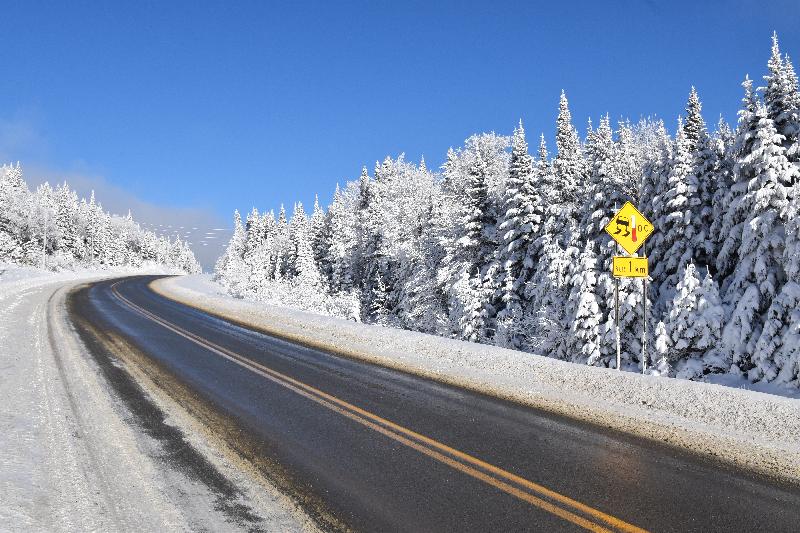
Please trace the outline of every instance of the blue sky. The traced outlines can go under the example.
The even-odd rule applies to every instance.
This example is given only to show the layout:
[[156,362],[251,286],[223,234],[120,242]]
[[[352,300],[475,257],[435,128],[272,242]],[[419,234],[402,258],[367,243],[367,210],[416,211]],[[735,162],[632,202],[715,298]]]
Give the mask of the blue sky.
[[733,123],[741,94],[740,83],[746,73],[760,81],[768,57],[771,31],[778,30],[783,51],[800,58],[800,2],[673,2],[623,0],[604,2],[243,2],[15,2],[4,5],[3,72],[0,81],[0,157],[24,162],[30,178],[67,176],[84,187],[96,186],[114,208],[133,201],[151,222],[190,217],[209,228],[228,224],[232,209],[273,208],[299,200],[310,204],[316,191],[326,203],[337,181],[356,178],[362,165],[403,152],[413,161],[424,155],[430,167],[440,165],[449,146],[458,146],[471,133],[492,130],[509,134],[520,117],[532,137],[542,131],[552,140],[559,93],[566,89],[577,125],[583,131],[587,119],[609,112],[613,118],[658,115],[672,128],[693,83],[699,89],[707,122],[715,123],[720,113]]

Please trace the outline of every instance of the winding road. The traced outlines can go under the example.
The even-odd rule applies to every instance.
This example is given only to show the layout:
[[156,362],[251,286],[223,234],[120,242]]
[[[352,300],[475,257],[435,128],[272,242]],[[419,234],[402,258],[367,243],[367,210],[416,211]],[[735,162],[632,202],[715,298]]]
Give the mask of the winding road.
[[366,531],[747,531],[797,531],[800,526],[800,490],[645,440],[292,343],[241,326],[171,300],[153,292],[148,285],[156,277],[133,277],[95,283],[72,293],[68,305],[74,325],[91,349],[113,351],[120,341],[133,348],[180,400],[218,424],[223,438],[260,467],[265,476],[300,503],[324,529]]

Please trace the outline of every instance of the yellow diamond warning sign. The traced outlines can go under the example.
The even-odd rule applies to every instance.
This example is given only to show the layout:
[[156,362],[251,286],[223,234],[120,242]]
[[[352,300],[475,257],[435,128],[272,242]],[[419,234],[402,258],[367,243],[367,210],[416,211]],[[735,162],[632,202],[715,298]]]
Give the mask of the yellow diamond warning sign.
[[641,214],[631,202],[626,202],[622,208],[614,215],[605,229],[618,244],[627,252],[632,255],[638,250],[649,236],[653,233],[654,229],[652,223]]
[[613,256],[612,272],[614,277],[647,278],[649,275],[648,262],[647,257]]

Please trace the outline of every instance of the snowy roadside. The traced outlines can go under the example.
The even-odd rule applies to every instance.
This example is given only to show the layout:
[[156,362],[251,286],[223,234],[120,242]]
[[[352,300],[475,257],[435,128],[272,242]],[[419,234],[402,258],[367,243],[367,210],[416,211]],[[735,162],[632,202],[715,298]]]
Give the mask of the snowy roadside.
[[[219,509],[219,497],[208,486],[171,465],[162,443],[140,427],[80,341],[66,315],[65,296],[74,285],[133,272],[89,271],[54,273],[2,265],[0,273],[0,399],[0,526],[1,531],[186,531],[195,530],[238,531],[243,527]],[[314,529],[279,498],[240,476],[236,481],[239,497],[253,508],[261,527],[290,531]],[[236,476],[225,470],[225,457],[217,457],[209,461],[229,478]],[[181,412],[169,412],[169,423],[180,427]],[[186,437],[196,449],[203,445]]]
[[357,323],[230,297],[206,275],[160,279],[151,286],[164,295],[195,307],[297,342],[441,381],[669,444],[795,483],[800,482],[800,400],[715,384],[647,376],[579,365],[521,352],[418,333]]

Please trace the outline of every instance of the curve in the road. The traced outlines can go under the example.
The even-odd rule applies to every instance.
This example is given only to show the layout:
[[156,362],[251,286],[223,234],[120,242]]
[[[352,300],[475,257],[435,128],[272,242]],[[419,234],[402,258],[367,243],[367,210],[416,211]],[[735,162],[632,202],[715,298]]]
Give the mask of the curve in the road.
[[165,328],[226,359],[274,382],[329,409],[397,441],[459,471],[471,476],[550,513],[591,531],[602,533],[612,531],[572,511],[577,511],[622,531],[633,533],[641,533],[645,530],[535,483],[490,464],[383,418],[265,366],[198,336],[144,309],[123,296],[117,289],[119,281],[110,286],[112,293],[133,310]]
[[329,354],[254,331],[160,296],[149,289],[150,277],[95,284],[76,294],[73,311],[96,325],[129,339],[142,352],[233,421],[248,435],[265,442],[270,458],[292,472],[295,480],[322,500],[342,522],[357,530],[458,531],[546,531],[569,530],[616,531],[793,531],[800,518],[800,492],[793,488],[658,444],[395,371]]

